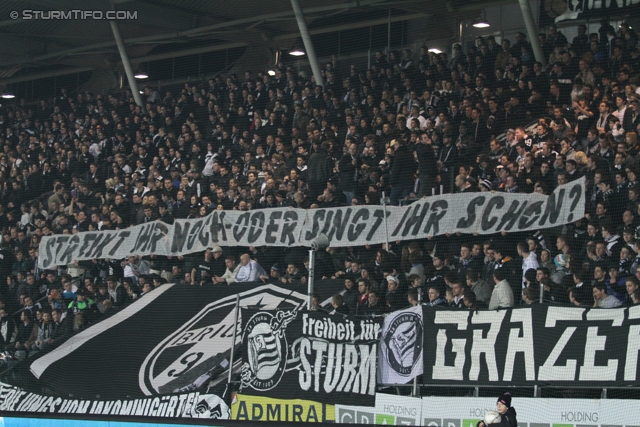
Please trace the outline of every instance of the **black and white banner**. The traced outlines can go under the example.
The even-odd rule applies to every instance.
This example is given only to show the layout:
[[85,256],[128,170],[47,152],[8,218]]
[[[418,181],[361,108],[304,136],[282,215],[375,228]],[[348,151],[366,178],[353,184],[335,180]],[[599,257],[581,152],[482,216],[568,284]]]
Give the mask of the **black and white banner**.
[[638,357],[640,350],[640,305],[627,308],[607,309],[534,305],[530,307],[493,311],[436,310],[425,308],[424,383],[469,385],[504,384],[531,386],[547,384],[596,387],[636,385],[638,381]]
[[331,403],[341,402],[352,405],[373,406],[375,402],[378,343],[382,326],[382,318],[362,318],[334,316],[316,312],[302,312],[295,309],[270,312],[246,311],[243,315],[242,353],[243,357],[240,392],[247,395],[267,396],[280,399],[301,399]]
[[555,18],[557,22],[569,19],[597,19],[606,16],[612,16],[633,15],[640,12],[640,0],[567,0],[567,12]]
[[228,405],[218,396],[211,394],[204,394],[197,392],[174,394],[136,399],[125,399],[111,400],[67,398],[51,396],[29,392],[11,385],[0,383],[0,412],[5,416],[10,416],[14,413],[23,416],[29,413],[40,413],[72,415],[132,416],[145,417],[220,419],[230,419],[230,412]]
[[[140,397],[192,391],[226,382],[228,373],[232,344],[236,349],[234,372],[240,368],[239,353],[242,317],[239,317],[236,340],[233,344],[233,332],[236,294],[240,294],[240,307],[256,306],[266,310],[300,307],[306,303],[306,296],[295,287],[260,283],[237,283],[231,286],[184,286],[172,284],[163,285],[110,317],[72,337],[60,346],[34,360],[29,367],[39,386],[48,388],[57,393],[78,396],[100,396],[105,399],[118,399],[124,396]],[[339,281],[320,281],[319,285],[330,295],[343,289],[344,285]],[[95,376],[95,366],[104,367],[109,381],[80,381],[77,379]],[[73,375],[69,375],[69,367],[73,367]]]
[[[386,239],[384,231],[385,211],[381,205],[306,210],[287,208],[241,211],[215,211],[203,218],[177,220],[171,225],[156,221],[116,231],[86,232],[48,236],[42,239],[39,249],[38,267],[45,268],[67,264],[75,260],[110,258],[120,259],[128,255],[159,255],[176,256],[202,251],[213,245],[244,246],[309,246],[321,234],[326,234],[332,247],[358,246],[383,243]],[[386,207],[386,216],[389,241],[395,241],[423,238],[454,232],[488,234],[504,231],[526,231],[566,224],[582,218],[584,214],[585,178],[558,187],[549,197],[538,194],[466,193],[427,197],[405,207]]]
[[417,306],[408,309],[394,312],[387,315],[385,319],[380,345],[378,377],[378,382],[382,384],[405,384],[423,373],[423,341],[424,335],[423,310],[421,306]]

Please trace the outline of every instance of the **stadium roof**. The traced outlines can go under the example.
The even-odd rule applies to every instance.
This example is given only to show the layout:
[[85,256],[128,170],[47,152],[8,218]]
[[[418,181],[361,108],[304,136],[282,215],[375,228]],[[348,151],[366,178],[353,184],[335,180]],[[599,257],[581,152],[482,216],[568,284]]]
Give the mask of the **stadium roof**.
[[[19,1],[13,0],[0,2],[0,85],[98,69],[119,69],[121,63],[114,37],[108,21],[95,19],[92,14],[81,19],[82,11],[99,10],[105,16],[107,11],[129,12],[129,18],[117,21],[133,65],[167,58],[178,57],[249,45],[288,49],[299,35],[290,0],[241,0],[233,1],[181,0],[115,0],[103,3],[74,0],[43,0]],[[472,18],[482,7],[513,2],[508,0],[487,1],[469,0],[364,0],[357,1],[330,0],[299,0],[312,35],[354,28],[385,24],[391,15],[394,22],[422,17],[433,22],[432,31],[436,34],[451,34],[454,20],[460,18]],[[52,19],[51,11],[72,11],[72,19]]]

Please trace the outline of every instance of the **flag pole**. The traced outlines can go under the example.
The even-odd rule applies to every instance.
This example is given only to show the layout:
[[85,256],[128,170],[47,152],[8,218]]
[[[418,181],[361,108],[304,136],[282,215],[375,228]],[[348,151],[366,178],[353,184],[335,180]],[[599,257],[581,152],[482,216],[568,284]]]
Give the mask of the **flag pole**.
[[383,216],[384,222],[385,240],[386,248],[386,252],[388,253],[390,252],[389,245],[388,225],[387,220],[387,214],[386,195],[384,191],[382,193]]
[[230,351],[230,357],[228,379],[228,383],[230,386],[232,379],[233,368],[234,358],[234,354],[235,346],[237,331],[237,326],[239,314],[239,309],[240,297],[238,293],[236,296],[234,321],[232,341]]
[[314,288],[315,268],[315,264],[316,250],[312,249],[309,249],[309,265],[308,272],[309,270],[308,279],[308,283],[307,302],[306,306],[308,311],[311,311]]

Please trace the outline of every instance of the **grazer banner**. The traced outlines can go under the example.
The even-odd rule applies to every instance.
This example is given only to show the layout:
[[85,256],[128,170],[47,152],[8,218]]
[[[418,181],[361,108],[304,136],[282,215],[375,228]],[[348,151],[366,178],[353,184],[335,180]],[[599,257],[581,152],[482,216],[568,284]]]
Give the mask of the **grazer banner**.
[[[287,208],[279,208],[248,211],[215,211],[203,218],[177,220],[171,225],[157,221],[115,231],[86,232],[43,237],[39,248],[38,267],[50,268],[77,260],[108,258],[122,258],[128,255],[159,255],[176,256],[202,251],[213,245],[246,246],[309,246],[321,234],[326,234],[332,247],[359,246],[385,242],[384,224],[385,212],[381,205],[306,210]],[[562,225],[582,218],[584,214],[585,177],[559,187],[549,196],[537,194],[477,193],[464,193],[427,197],[405,207],[387,207],[386,214],[390,240],[402,241],[458,232],[467,233],[490,234],[503,231],[526,231]]]
[[279,399],[300,399],[333,404],[338,402],[362,406],[373,406],[375,401],[378,342],[382,328],[382,318],[359,318],[347,316],[331,316],[325,313],[303,312],[293,309],[255,312],[248,309],[243,315],[242,355],[243,360],[239,393],[247,395],[266,396]]
[[219,397],[215,395],[196,392],[142,398],[138,399],[125,398],[113,400],[97,399],[84,399],[50,396],[29,392],[11,385],[0,383],[0,412],[5,416],[13,413],[23,415],[30,413],[44,413],[62,415],[134,416],[145,417],[182,418],[230,419],[229,406]]
[[[240,307],[257,306],[265,310],[299,307],[305,303],[307,296],[297,291],[295,286],[289,287],[259,282],[226,286],[183,286],[172,284],[163,285],[118,312],[74,336],[50,352],[40,356],[29,365],[30,370],[40,388],[47,388],[58,394],[80,396],[91,398],[99,395],[101,399],[121,399],[128,395],[135,398],[193,391],[207,385],[214,386],[227,381],[230,352],[233,344],[236,349],[234,372],[240,368],[241,317],[239,317],[236,341],[232,343],[236,294],[240,294]],[[95,375],[95,366],[105,366],[106,381],[79,381],[78,378],[88,378]],[[321,286],[333,295],[344,287],[340,281],[322,281]],[[176,310],[176,300],[180,302],[181,310]],[[73,375],[69,375],[69,366],[73,367]]]
[[382,384],[403,384],[407,383],[417,376],[423,374],[423,340],[424,336],[423,307],[418,306],[407,309],[390,313],[385,317],[384,326],[380,343],[380,353],[378,359],[379,366],[378,373],[378,382]]
[[597,387],[638,385],[638,354],[640,350],[640,306],[610,309],[533,305],[529,307],[494,311],[424,310],[425,331],[424,352],[424,382],[429,383],[466,386],[507,384],[527,386],[540,385],[563,385]]
[[[613,427],[638,426],[637,400],[602,399],[526,398],[513,397],[512,404],[517,413],[518,427]],[[498,388],[495,398],[437,397],[422,397],[422,421],[416,425],[435,427],[476,427],[477,422],[482,419],[487,411],[495,411],[497,398],[504,390]],[[336,422],[338,418],[338,407],[336,407]]]

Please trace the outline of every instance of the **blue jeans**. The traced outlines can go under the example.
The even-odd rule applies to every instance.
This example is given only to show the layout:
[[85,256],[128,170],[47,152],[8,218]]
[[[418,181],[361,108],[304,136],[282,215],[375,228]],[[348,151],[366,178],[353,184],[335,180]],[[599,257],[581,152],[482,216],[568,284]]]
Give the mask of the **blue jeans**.
[[346,197],[346,206],[351,206],[352,200],[355,196],[355,192],[351,191],[343,191],[343,193]]

